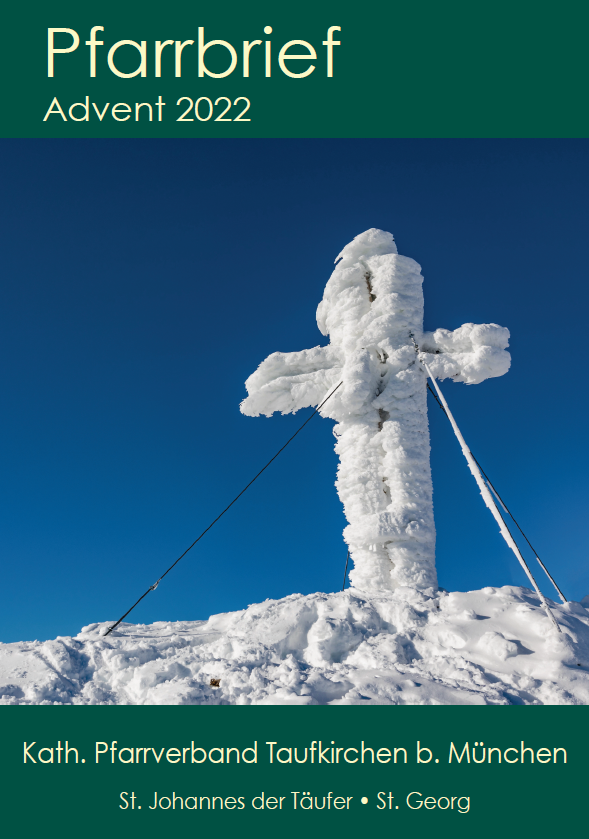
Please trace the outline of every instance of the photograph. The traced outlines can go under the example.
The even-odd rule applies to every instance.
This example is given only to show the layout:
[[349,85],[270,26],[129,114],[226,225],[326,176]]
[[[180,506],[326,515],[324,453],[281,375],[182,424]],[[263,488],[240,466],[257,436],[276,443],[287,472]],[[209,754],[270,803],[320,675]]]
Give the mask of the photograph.
[[586,139],[515,138],[187,138],[2,138],[3,300],[1,310],[3,577],[0,596],[0,705],[561,706],[589,704],[589,568],[586,533],[587,480],[585,357],[589,162]]

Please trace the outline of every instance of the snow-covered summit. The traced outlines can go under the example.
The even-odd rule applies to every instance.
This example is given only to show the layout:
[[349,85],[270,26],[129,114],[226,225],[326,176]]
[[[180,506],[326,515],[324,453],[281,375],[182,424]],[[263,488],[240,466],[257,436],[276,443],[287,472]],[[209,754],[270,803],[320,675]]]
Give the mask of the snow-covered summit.
[[215,615],[207,621],[159,622],[149,625],[122,624],[106,638],[102,634],[109,623],[93,623],[74,637],[59,637],[53,641],[0,644],[0,702],[6,704],[360,704],[589,704],[589,597],[581,603],[550,604],[563,632],[556,633],[533,591],[508,586],[464,593],[399,587],[393,592],[367,594],[354,589],[331,594],[294,595],[253,605],[242,611]]

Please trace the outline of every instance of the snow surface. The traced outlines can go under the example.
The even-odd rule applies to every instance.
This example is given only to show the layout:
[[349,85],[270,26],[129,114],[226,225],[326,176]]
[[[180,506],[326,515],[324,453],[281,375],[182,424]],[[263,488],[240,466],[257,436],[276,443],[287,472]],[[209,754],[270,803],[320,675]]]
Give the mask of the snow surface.
[[240,409],[249,416],[283,414],[319,404],[341,383],[319,413],[335,421],[336,451],[340,458],[336,486],[349,524],[343,533],[354,566],[349,574],[352,584],[366,592],[392,591],[401,585],[424,589],[436,587],[435,542],[425,370],[416,351],[415,340],[435,377],[473,384],[504,374],[510,367],[509,330],[495,324],[466,324],[453,331],[439,329],[431,333],[423,333],[424,302],[420,264],[398,253],[392,234],[373,228],[357,236],[341,252],[317,310],[317,324],[322,334],[331,337],[329,345],[291,353],[273,352],[246,381],[248,394]]
[[[74,637],[59,637],[53,641],[0,644],[0,704],[293,704],[297,705],[444,704],[589,704],[589,596],[580,603],[550,604],[563,632],[556,633],[534,593],[525,588],[506,586],[463,593],[400,587],[391,593],[370,594],[353,589],[331,594],[294,595],[249,606],[246,610],[212,616],[208,621],[159,622],[149,625],[122,624],[106,638],[102,634],[110,623],[93,623]],[[211,679],[221,680],[218,688],[210,686]]]

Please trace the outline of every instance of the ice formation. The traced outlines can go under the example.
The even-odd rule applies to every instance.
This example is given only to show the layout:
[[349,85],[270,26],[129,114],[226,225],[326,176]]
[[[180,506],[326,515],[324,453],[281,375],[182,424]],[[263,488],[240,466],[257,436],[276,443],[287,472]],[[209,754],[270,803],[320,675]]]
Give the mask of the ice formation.
[[409,586],[371,596],[352,589],[335,593],[298,594],[253,605],[242,611],[211,616],[207,621],[160,622],[150,625],[122,624],[105,639],[103,632],[112,622],[88,625],[75,637],[60,637],[54,640],[0,644],[0,704],[58,704],[351,705],[468,705],[589,705],[589,596],[580,603],[550,604],[563,632],[556,634],[536,595],[527,589],[507,586],[468,592],[436,592],[430,595]]
[[356,237],[339,255],[317,311],[319,331],[331,338],[327,346],[289,353],[274,352],[246,381],[248,396],[241,404],[242,413],[253,416],[295,412],[302,408],[320,404],[339,383],[343,383],[321,409],[320,414],[335,420],[336,451],[340,458],[336,486],[349,524],[343,532],[354,564],[350,579],[354,587],[365,592],[392,591],[402,585],[424,590],[436,588],[435,541],[426,398],[426,375],[415,348],[427,354],[429,368],[437,378],[476,384],[488,378],[502,375],[510,368],[509,331],[495,324],[466,324],[453,331],[438,329],[431,333],[423,333],[423,300],[421,267],[413,260],[398,254],[392,234],[372,228]]

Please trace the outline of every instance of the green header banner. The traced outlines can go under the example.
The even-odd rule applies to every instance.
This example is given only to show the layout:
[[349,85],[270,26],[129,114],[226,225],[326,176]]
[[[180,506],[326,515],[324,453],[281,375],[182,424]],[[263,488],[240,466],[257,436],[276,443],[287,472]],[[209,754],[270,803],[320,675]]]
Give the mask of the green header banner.
[[288,4],[228,0],[221,5],[180,2],[107,2],[83,4],[69,0],[12,4],[3,14],[2,74],[4,85],[0,137],[293,137],[587,137],[589,122],[586,105],[588,5],[575,0],[555,4],[525,0],[473,3],[465,0],[357,3],[350,0]]

